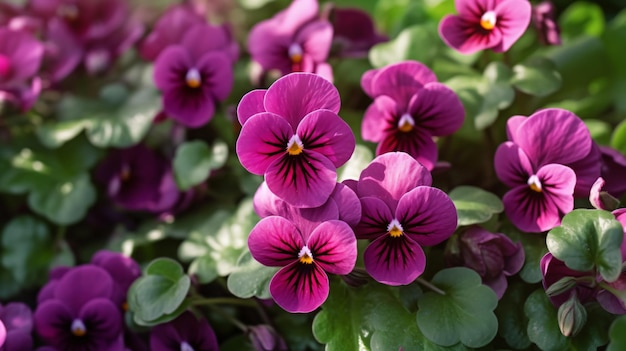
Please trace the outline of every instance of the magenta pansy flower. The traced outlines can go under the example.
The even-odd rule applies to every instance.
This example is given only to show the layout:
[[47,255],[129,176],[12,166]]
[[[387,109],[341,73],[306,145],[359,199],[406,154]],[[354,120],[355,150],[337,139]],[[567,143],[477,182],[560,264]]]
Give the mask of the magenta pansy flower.
[[33,340],[31,335],[33,327],[33,318],[31,309],[26,304],[18,302],[12,302],[5,305],[0,304],[0,350],[5,351],[33,351]]
[[621,198],[626,192],[626,158],[619,151],[607,146],[598,146],[601,154],[601,175],[606,182],[604,190],[616,197]]
[[443,18],[439,25],[439,33],[442,39],[447,45],[464,54],[470,54],[481,50],[490,49],[496,52],[505,52],[520,38],[527,28],[531,19],[531,3],[525,0],[455,0],[455,5],[458,15],[449,15]]
[[155,351],[218,351],[219,349],[215,333],[209,324],[205,319],[198,319],[192,312],[186,311],[175,319],[169,322],[155,326],[150,333],[150,350]]
[[388,37],[384,35],[377,33],[374,22],[371,17],[367,12],[357,8],[347,8],[333,7],[330,11],[329,16],[333,26],[333,53],[336,49],[336,55],[340,57],[367,57],[369,49],[376,44],[387,41]]
[[450,89],[437,81],[436,76],[423,64],[413,61],[407,61],[368,71],[362,77],[361,84],[366,93],[375,99],[365,112],[362,124],[362,135],[365,140],[379,143],[375,154],[379,155],[393,151],[402,151],[411,155],[430,170],[434,169],[438,156],[438,149],[433,137],[452,134],[462,126],[464,119],[464,108],[458,96]]
[[559,225],[562,217],[573,209],[574,197],[581,195],[587,197],[592,185],[600,174],[599,152],[592,142],[589,132],[583,122],[571,112],[560,109],[546,109],[537,112],[530,117],[516,116],[510,118],[507,124],[507,130],[510,140],[500,145],[495,153],[495,167],[498,178],[506,185],[512,188],[503,198],[505,211],[510,220],[521,230],[529,232],[542,232]]
[[457,225],[457,214],[456,209],[450,198],[441,190],[431,187],[432,179],[428,170],[408,154],[400,152],[390,152],[377,157],[363,170],[356,185],[363,212],[361,221],[354,231],[358,239],[368,239],[372,241],[364,252],[365,269],[376,280],[387,285],[405,285],[412,282],[423,273],[426,265],[426,259],[422,246],[431,246],[441,243],[452,235]]
[[141,276],[141,269],[137,263],[131,258],[120,253],[106,250],[100,250],[92,256],[91,263],[107,271],[114,282],[112,295],[111,299],[121,310],[128,310],[127,299],[127,294],[130,287],[135,280]]
[[330,50],[333,36],[333,27],[329,22],[318,18],[319,5],[317,0],[294,0],[288,8],[278,13],[272,18],[258,23],[251,29],[248,39],[248,48],[253,60],[259,63],[265,71],[276,69],[283,75],[293,72],[309,72],[319,74],[332,82],[332,69],[326,61]]
[[340,100],[337,89],[329,82],[318,75],[307,73],[293,73],[276,80],[268,90],[256,90],[244,95],[238,107],[239,122],[243,125],[236,146],[236,152],[243,167],[253,174],[264,175],[267,185],[272,192],[291,205],[298,207],[318,207],[325,203],[335,188],[337,177],[336,168],[347,162],[355,148],[355,139],[351,129],[338,115]]

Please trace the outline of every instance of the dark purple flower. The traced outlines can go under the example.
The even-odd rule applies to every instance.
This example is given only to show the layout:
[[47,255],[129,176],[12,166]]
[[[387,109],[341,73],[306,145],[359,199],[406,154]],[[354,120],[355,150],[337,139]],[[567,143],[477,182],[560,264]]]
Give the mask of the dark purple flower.
[[560,29],[556,20],[555,5],[550,1],[544,1],[532,6],[532,22],[538,34],[540,42],[545,45],[561,45]]
[[114,289],[114,283],[110,275],[103,269],[93,265],[83,265],[72,269],[64,274],[58,281],[50,297],[40,302],[35,312],[35,328],[42,341],[47,345],[61,351],[106,351],[123,350],[123,338],[122,331],[123,321],[121,311],[112,300]]
[[31,351],[33,348],[33,341],[31,336],[33,325],[33,319],[31,310],[27,305],[17,302],[13,302],[2,306],[0,303],[0,350],[5,351]]
[[604,190],[617,198],[621,198],[626,192],[626,158],[618,151],[610,147],[604,146],[598,146],[601,154],[601,175],[605,181]]
[[318,19],[319,6],[317,0],[294,0],[288,8],[278,13],[272,18],[258,23],[251,29],[248,39],[248,48],[253,60],[257,62],[267,71],[276,69],[283,75],[293,72],[307,72],[319,74],[330,81],[333,79],[331,66],[326,62],[330,49],[333,35],[333,27],[328,21]]
[[131,258],[117,252],[101,250],[92,255],[91,263],[107,271],[114,280],[113,293],[111,298],[116,305],[124,311],[128,309],[127,300],[127,292],[131,285],[137,278],[141,276],[141,269],[137,263]]
[[473,269],[481,276],[483,284],[492,288],[499,298],[502,297],[508,285],[506,277],[518,273],[524,264],[524,252],[521,243],[514,244],[511,239],[502,233],[493,233],[477,226],[472,226],[450,239],[446,252],[446,262],[452,266],[464,266]]
[[443,18],[439,26],[439,35],[447,45],[464,54],[470,54],[480,50],[491,49],[496,52],[505,52],[522,36],[531,21],[531,5],[528,1],[512,0],[454,0],[458,15],[449,15]]
[[205,319],[199,319],[190,312],[186,311],[178,317],[172,321],[153,327],[150,336],[150,347],[151,351],[219,351],[216,335],[209,324]]
[[45,52],[42,72],[52,83],[59,82],[71,73],[80,63],[84,55],[84,50],[83,46],[64,23],[59,18],[54,18],[47,22],[45,33]]
[[434,169],[438,156],[437,146],[433,139],[434,136],[442,136],[451,134],[460,128],[463,123],[465,113],[464,108],[456,93],[436,80],[434,73],[421,63],[414,61],[405,61],[400,63],[390,65],[383,68],[369,71],[363,75],[361,84],[366,93],[375,99],[365,112],[362,125],[362,135],[365,140],[379,143],[376,152],[377,156],[392,151],[402,151],[411,155],[430,170]]
[[376,44],[387,41],[389,37],[377,33],[373,20],[367,12],[357,8],[341,8],[333,6],[330,10],[329,18],[333,26],[333,50],[337,50],[337,55],[341,57],[367,57],[369,49]]
[[250,340],[255,351],[285,351],[289,350],[289,349],[284,339],[269,325],[258,325],[249,327],[247,333]]
[[242,165],[253,174],[264,175],[268,186],[271,191],[291,205],[298,207],[317,207],[325,203],[335,187],[337,177],[336,168],[347,162],[355,148],[355,139],[351,129],[337,114],[340,104],[338,91],[331,83],[315,74],[305,73],[292,73],[277,80],[267,91],[259,90],[252,91],[243,97],[238,108],[239,121],[243,126],[236,145],[236,151]]
[[457,213],[454,205],[448,196],[441,190],[431,187],[432,181],[429,171],[421,164],[406,153],[398,152],[390,152],[377,157],[362,171],[357,186],[357,192],[362,204],[362,219],[355,231],[357,238],[373,240],[364,252],[365,269],[376,280],[387,285],[405,285],[412,282],[424,272],[426,259],[422,246],[431,246],[441,243],[452,235],[457,225]]
[[570,298],[575,293],[581,304],[593,301],[596,295],[595,282],[595,278],[593,272],[581,272],[573,270],[567,267],[565,263],[555,258],[551,253],[547,253],[542,258],[540,264],[542,275],[542,283],[545,290],[563,278],[571,277],[574,278],[589,278],[587,279],[578,279],[576,283],[569,289],[559,294],[555,294],[549,297],[553,305],[558,307]]
[[180,192],[177,187],[172,172],[170,162],[143,145],[139,144],[131,148],[115,150],[98,167],[96,176],[99,181],[107,186],[107,192],[110,198],[118,205],[128,210],[145,211],[156,213],[164,212],[172,208],[180,198]]
[[624,300],[626,296],[626,274],[622,272],[616,281],[608,283],[604,283],[603,289],[598,292],[596,299],[601,306],[607,311],[613,314],[620,315],[626,314],[626,304]]

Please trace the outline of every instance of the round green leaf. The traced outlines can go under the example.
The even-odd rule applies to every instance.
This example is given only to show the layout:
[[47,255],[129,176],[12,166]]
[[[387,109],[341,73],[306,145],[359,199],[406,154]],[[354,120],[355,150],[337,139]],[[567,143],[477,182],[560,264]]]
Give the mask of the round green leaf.
[[616,280],[621,272],[622,262],[620,247],[624,236],[622,226],[609,211],[577,209],[565,215],[560,226],[552,229],[547,235],[546,242],[549,251],[558,259],[562,261],[571,269],[582,272],[590,271],[595,268],[606,281],[611,282]]
[[626,154],[626,120],[618,124],[618,125],[614,130],[611,139],[611,146],[622,153],[622,154]]
[[514,74],[511,80],[511,82],[516,88],[525,93],[532,95],[541,97],[546,96],[558,90],[561,86],[562,79],[560,73],[556,70],[553,62],[544,58],[536,59],[530,62],[518,64],[513,67]]
[[405,29],[394,39],[388,42],[377,44],[369,50],[369,59],[372,66],[379,68],[391,64],[407,60],[414,60],[422,62],[429,62],[435,54],[434,50],[426,50],[423,48],[434,48],[440,42],[435,29],[427,25],[415,25]]
[[561,30],[561,35],[565,40],[572,39],[585,35],[599,36],[603,33],[605,26],[605,21],[602,8],[596,3],[584,1],[576,1],[571,4],[562,14],[559,19],[559,22]]
[[611,325],[609,330],[609,334],[610,342],[607,348],[607,351],[619,351],[626,350],[626,315],[622,315],[613,321]]
[[237,268],[229,276],[227,282],[227,287],[231,293],[238,297],[243,298],[258,297],[256,298],[266,299],[271,297],[269,290],[269,283],[272,278],[279,268],[263,266],[252,257],[249,251],[245,251],[237,263]]
[[185,299],[190,287],[190,278],[184,274],[183,270],[179,263],[169,258],[160,258],[151,262],[145,271],[143,276],[136,280],[131,287],[129,291],[129,306],[135,315],[135,320],[140,324],[146,325],[142,322],[152,322],[168,314],[172,314],[179,309]]
[[36,212],[44,216],[57,224],[66,225],[75,223],[83,218],[89,208],[96,201],[96,192],[88,174],[84,173],[68,179],[64,182],[55,183],[41,188],[35,192],[31,192],[28,198],[29,206]]
[[451,191],[449,195],[453,202],[457,210],[458,220],[458,226],[462,226],[487,222],[493,215],[503,211],[503,205],[500,199],[493,194],[479,188],[470,186],[459,186]]
[[527,233],[523,233],[511,225],[505,225],[501,231],[511,238],[514,242],[518,241],[522,243],[525,255],[525,260],[524,265],[518,275],[526,282],[532,284],[541,282],[543,276],[540,267],[540,262],[542,258],[548,251],[545,244],[545,238],[541,235],[530,235]]
[[527,327],[527,319],[524,313],[524,304],[527,294],[524,283],[515,282],[508,287],[503,297],[499,302],[495,312],[498,318],[499,325],[498,330],[498,334],[505,339],[508,345],[517,350],[527,349],[532,344],[526,333]]
[[445,296],[434,292],[426,292],[418,301],[417,323],[422,333],[430,340],[442,346],[450,346],[460,342],[469,347],[481,347],[488,344],[496,335],[498,327],[498,321],[493,311],[496,307],[498,299],[493,290],[482,284],[480,276],[472,270],[462,267],[443,269],[437,273],[430,282],[445,292]]
[[212,170],[222,167],[226,161],[228,154],[228,146],[223,142],[216,142],[211,150],[204,141],[197,140],[188,142],[182,144],[177,148],[173,163],[174,173],[179,189],[186,190],[205,181]]

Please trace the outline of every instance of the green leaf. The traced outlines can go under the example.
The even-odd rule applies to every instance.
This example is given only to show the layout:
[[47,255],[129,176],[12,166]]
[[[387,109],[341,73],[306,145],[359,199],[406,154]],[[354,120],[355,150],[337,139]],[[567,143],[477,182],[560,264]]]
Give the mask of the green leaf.
[[520,232],[518,229],[509,224],[502,228],[502,232],[509,236],[514,241],[521,241],[525,255],[525,261],[524,265],[519,273],[520,276],[525,282],[533,284],[542,281],[542,273],[540,267],[540,263],[541,259],[548,251],[545,244],[545,238],[541,235],[534,235]]
[[361,171],[366,168],[369,163],[373,160],[373,153],[370,149],[363,145],[357,144],[354,152],[349,160],[341,167],[337,171],[338,178],[337,182],[341,182],[348,179],[358,180],[360,175]]
[[129,290],[129,306],[135,315],[135,321],[141,325],[148,325],[149,322],[154,322],[158,319],[173,314],[179,310],[190,288],[190,280],[189,276],[185,275],[181,266],[178,262],[168,258],[158,258],[150,263],[145,270],[144,275],[135,281]]
[[29,194],[28,203],[32,210],[42,215],[58,224],[65,225],[76,223],[84,217],[88,209],[96,201],[96,192],[88,174],[82,173],[63,182],[51,184]]
[[196,140],[197,141],[186,142],[178,146],[173,162],[174,173],[179,189],[186,190],[205,181],[208,177],[211,171],[222,167],[226,161],[228,154],[228,146],[223,142],[216,142],[211,150],[204,141]]
[[620,248],[624,234],[622,226],[609,211],[577,209],[565,215],[560,226],[552,229],[547,235],[546,242],[549,251],[558,259],[562,261],[571,269],[584,272],[596,269],[601,276],[608,282],[615,281],[621,272],[622,258]]
[[561,86],[562,79],[560,73],[557,71],[553,62],[544,58],[538,58],[528,62],[515,65],[513,68],[514,75],[511,79],[511,83],[522,92],[535,96],[543,97],[557,91]]
[[498,330],[498,335],[505,339],[508,345],[514,349],[519,350],[526,349],[532,344],[526,333],[528,320],[524,314],[524,303],[527,296],[526,287],[523,283],[513,282],[507,289],[503,297],[499,302],[495,312],[498,318],[499,325]]
[[371,48],[369,52],[369,58],[371,65],[377,68],[407,60],[414,60],[427,63],[433,59],[435,51],[431,49],[437,47],[439,39],[436,33],[436,29],[429,25],[415,25],[405,29],[393,40],[383,43],[378,44]]
[[622,154],[626,154],[626,120],[618,124],[613,133],[611,139],[611,146]]
[[609,334],[610,342],[607,348],[607,351],[619,351],[626,350],[626,315],[622,315],[614,320],[609,329]]
[[612,320],[609,313],[605,311],[596,303],[587,305],[588,322],[579,334],[573,337],[566,337],[562,335],[558,325],[557,310],[552,304],[543,290],[540,289],[535,291],[529,296],[524,305],[524,311],[529,320],[527,330],[529,339],[534,343],[542,350],[548,351],[575,350],[594,350],[608,342],[608,329]]
[[486,345],[495,337],[498,327],[498,321],[493,311],[496,307],[498,299],[493,290],[482,284],[480,276],[472,270],[464,267],[456,267],[442,270],[437,273],[430,282],[445,292],[445,296],[434,292],[426,292],[418,301],[417,324],[424,335],[430,340],[442,346],[450,346],[460,342],[469,347],[481,347]]
[[458,226],[464,226],[473,224],[482,223],[489,221],[493,215],[502,212],[504,208],[500,199],[495,195],[477,187],[467,186],[460,186],[453,189],[449,194],[457,210],[458,220]]
[[592,2],[578,1],[573,3],[563,12],[559,18],[559,23],[561,31],[561,35],[564,41],[575,38],[587,35],[595,36],[599,36],[603,33],[605,26],[605,21],[603,11],[599,5]]
[[275,267],[270,267],[264,266],[256,261],[251,255],[249,251],[245,251],[239,259],[237,263],[237,268],[229,276],[227,282],[227,286],[230,292],[237,297],[243,298],[258,297],[256,298],[266,299],[271,297],[269,290],[269,283],[272,278],[279,268]]

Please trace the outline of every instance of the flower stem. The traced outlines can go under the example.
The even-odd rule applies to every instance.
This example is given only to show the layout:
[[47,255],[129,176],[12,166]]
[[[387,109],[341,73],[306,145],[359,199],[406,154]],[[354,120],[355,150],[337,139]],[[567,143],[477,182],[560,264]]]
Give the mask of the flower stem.
[[426,280],[420,277],[419,276],[416,280],[418,283],[441,295],[446,295],[446,292],[442,290]]

